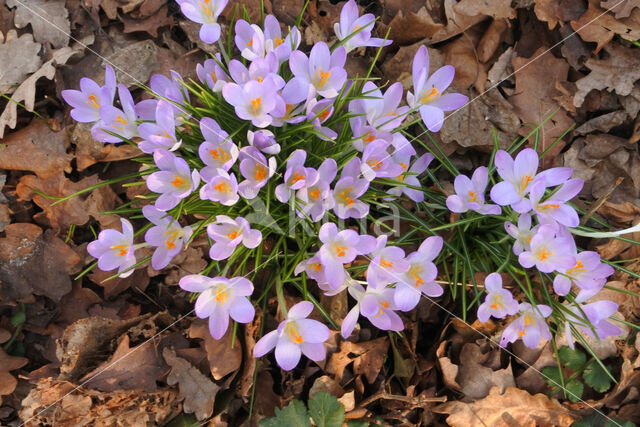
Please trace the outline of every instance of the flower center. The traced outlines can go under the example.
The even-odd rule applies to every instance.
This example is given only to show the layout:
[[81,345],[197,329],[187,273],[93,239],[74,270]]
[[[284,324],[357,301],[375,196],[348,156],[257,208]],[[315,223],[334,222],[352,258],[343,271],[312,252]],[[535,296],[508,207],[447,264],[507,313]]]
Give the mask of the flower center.
[[251,105],[255,115],[256,114],[257,114],[261,106],[261,97],[258,97],[251,100]]
[[424,93],[420,99],[420,103],[424,104],[428,103],[438,98],[442,95],[437,88],[433,87],[429,90],[430,91]]
[[389,268],[393,267],[393,262],[385,260],[386,259],[382,258],[380,260],[380,265],[385,268]]
[[261,164],[257,163],[256,165],[255,174],[255,179],[260,181],[265,179],[266,177],[266,171],[267,173],[266,167]]
[[199,1],[200,6],[203,12],[207,17],[211,18],[213,15],[213,7],[212,0],[202,0],[204,1]]
[[500,295],[496,295],[491,298],[492,305],[491,303],[490,307],[491,309],[496,310],[499,308],[504,309],[504,305],[502,302],[502,298]]
[[320,194],[320,189],[314,189],[316,190],[309,191],[309,195],[315,200],[317,200],[319,198]]
[[528,185],[533,179],[531,174],[526,174],[528,175],[524,175],[521,179],[520,185],[520,189],[519,194],[522,195],[523,195]]
[[351,206],[354,202],[354,200],[353,199],[349,197],[348,193],[352,190],[353,190],[353,187],[349,187],[343,191],[338,194],[338,197],[344,201],[347,205],[347,206]]
[[424,281],[419,274],[422,270],[423,269],[419,266],[412,266],[409,271],[409,274],[415,281],[414,285],[416,288],[424,284]]
[[248,47],[252,47],[253,45],[253,38],[252,38],[247,42],[246,46]]
[[292,185],[298,182],[299,181],[303,180],[307,177],[305,175],[301,173],[296,171],[297,172],[294,172],[292,179]]
[[175,241],[178,237],[178,231],[176,230],[169,230],[164,232],[164,234],[168,234],[168,238],[165,242],[166,245],[168,250],[174,249],[177,247],[175,243]]
[[324,122],[327,118],[329,115],[329,111],[327,110],[325,110],[319,114],[319,116],[320,120]]
[[297,344],[301,344],[305,341],[304,340],[300,334],[298,332],[293,323],[288,323],[286,327],[288,337],[290,338],[293,343]]
[[336,244],[334,247],[337,255],[338,257],[342,257],[345,256],[346,252],[345,252],[348,248],[349,247],[341,246],[340,246]]
[[129,123],[128,122],[125,118],[120,115],[117,115],[115,120],[113,121],[112,126],[112,127],[121,131],[122,129],[123,131],[123,127],[121,126],[116,125],[116,123],[119,123],[123,125],[127,125]]
[[174,174],[174,179],[170,182],[174,187],[178,188],[184,186],[186,182],[185,179],[179,176]]
[[229,184],[226,182],[221,182],[214,186],[214,189],[221,193],[226,193],[230,192],[231,188]]
[[379,160],[368,160],[367,163],[373,170],[378,170],[382,167],[383,161]]
[[229,154],[226,153],[220,146],[215,149],[208,150],[211,156],[214,160],[221,160],[219,161],[225,162],[229,160],[230,158]]
[[569,275],[586,271],[586,269],[584,265],[581,261],[578,260],[573,268],[567,270],[566,274]]
[[468,194],[470,198],[469,202],[473,202],[477,203],[477,201],[478,193],[472,191],[468,191]]
[[314,85],[319,88],[323,87],[326,84],[332,73],[331,71],[325,72],[322,71],[322,68],[318,68],[314,77]]
[[100,107],[100,98],[93,94],[90,94],[88,97],[89,101],[85,102],[89,105],[96,109],[99,109]]
[[548,249],[546,248],[542,248],[538,253],[538,257],[539,261],[543,261],[547,259],[555,253],[552,251],[548,251]]
[[540,210],[544,212],[545,211],[547,211],[551,209],[556,210],[560,207],[560,205],[556,203],[546,203],[548,204],[541,205],[537,208]]
[[228,295],[226,291],[226,288],[220,287],[216,289],[216,293],[215,298],[216,303],[220,303],[223,307],[224,306],[228,299]]
[[284,42],[285,41],[277,36],[276,36],[274,40],[274,48],[276,48]]
[[110,246],[110,249],[113,249],[118,250],[118,255],[121,256],[126,256],[128,252],[129,245],[123,244],[118,245]]
[[236,231],[235,231],[228,233],[227,238],[228,236],[228,239],[232,240],[236,239],[239,235],[240,234]]
[[320,272],[322,268],[322,266],[320,262],[318,262],[310,264],[310,267],[314,269],[318,272]]
[[363,141],[367,143],[371,142],[375,139],[374,135],[370,132],[367,132],[365,137],[363,137]]
[[214,71],[210,73],[210,75],[212,79],[213,83],[216,83],[218,79],[217,80],[217,76],[215,72],[216,71]]

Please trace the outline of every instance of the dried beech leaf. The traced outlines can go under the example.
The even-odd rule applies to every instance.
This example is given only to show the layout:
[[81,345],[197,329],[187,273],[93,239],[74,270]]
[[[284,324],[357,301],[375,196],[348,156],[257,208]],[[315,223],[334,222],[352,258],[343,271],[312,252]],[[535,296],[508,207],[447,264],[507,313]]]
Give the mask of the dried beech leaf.
[[462,15],[469,16],[484,15],[493,17],[495,19],[513,19],[517,16],[515,10],[511,6],[511,0],[462,0],[454,6],[454,10]]
[[624,1],[614,0],[606,0],[600,2],[600,6],[605,9],[613,11],[615,14],[615,18],[617,19],[629,17],[635,8],[640,8],[640,0],[628,0]]
[[558,23],[557,8],[558,4],[560,0],[537,0],[534,5],[534,12],[539,21],[547,22],[550,30],[554,29]]
[[192,322],[189,329],[189,338],[199,338],[203,340],[202,345],[206,351],[212,375],[215,380],[219,380],[231,373],[236,371],[240,368],[242,360],[242,348],[237,338],[232,349],[231,342],[233,335],[233,328],[229,328],[224,336],[218,340],[213,339],[209,330],[207,321],[199,319]]
[[176,356],[175,351],[166,346],[162,353],[167,364],[171,367],[171,371],[167,378],[167,384],[171,385],[178,384],[180,392],[180,397],[184,399],[183,406],[185,413],[194,413],[197,419],[201,421],[210,417],[212,413],[216,395],[220,387],[214,383],[186,360]]
[[[23,28],[30,24],[32,29],[35,40],[41,43],[51,43],[54,48],[60,48],[68,46],[70,38],[70,22],[68,18],[68,12],[65,6],[65,0],[19,0],[7,0],[5,4],[11,8],[17,7],[14,19],[14,23],[17,28]],[[36,10],[37,14],[31,11]],[[42,19],[45,15],[47,19]]]
[[525,391],[509,386],[502,395],[497,387],[493,387],[486,398],[470,403],[466,403],[458,401],[447,402],[432,409],[435,413],[450,414],[445,421],[453,427],[478,427],[482,426],[509,427],[515,425],[523,427],[533,427],[541,425],[568,426],[572,424],[574,419],[566,408],[559,404],[557,400],[551,400],[543,394],[532,395]]
[[9,372],[18,369],[27,364],[29,360],[23,357],[16,357],[6,354],[0,346],[0,396],[12,394],[17,384],[17,379]]
[[474,343],[467,343],[463,345],[460,355],[460,368],[457,376],[457,380],[466,398],[477,399],[485,397],[493,387],[497,387],[501,392],[507,387],[515,387],[515,382],[512,370],[510,365],[503,369],[493,369],[485,364],[491,356],[491,352],[483,353],[478,345]]
[[[39,54],[41,47],[40,43],[35,43],[31,34],[24,34],[18,38],[15,30],[11,30],[7,33],[5,42],[0,44],[0,93],[8,94],[13,92],[14,87],[23,82],[28,75],[36,71],[40,68],[42,61]],[[16,52],[21,52],[17,56]],[[0,39],[2,38],[0,33]]]
[[336,378],[341,379],[347,366],[353,362],[353,370],[355,375],[364,375],[369,384],[373,384],[379,373],[389,348],[389,342],[387,337],[382,337],[377,339],[365,342],[355,343],[348,341],[342,341],[340,344],[340,351],[333,354],[329,363],[332,371],[336,374]]

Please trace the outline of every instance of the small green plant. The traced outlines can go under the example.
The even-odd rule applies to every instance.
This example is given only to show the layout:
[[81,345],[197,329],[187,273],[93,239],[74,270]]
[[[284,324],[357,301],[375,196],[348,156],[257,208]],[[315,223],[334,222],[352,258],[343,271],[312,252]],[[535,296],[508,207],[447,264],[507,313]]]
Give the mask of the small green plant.
[[[552,390],[552,394],[558,394],[562,389],[559,385],[564,387],[566,397],[573,402],[581,400],[584,390],[584,385],[588,386],[598,393],[603,393],[610,389],[612,384],[612,380],[607,372],[594,356],[587,360],[586,354],[577,348],[573,349],[563,345],[558,351],[558,359],[560,363],[560,367],[546,367],[542,370],[543,374]],[[605,367],[610,370],[610,365]]]

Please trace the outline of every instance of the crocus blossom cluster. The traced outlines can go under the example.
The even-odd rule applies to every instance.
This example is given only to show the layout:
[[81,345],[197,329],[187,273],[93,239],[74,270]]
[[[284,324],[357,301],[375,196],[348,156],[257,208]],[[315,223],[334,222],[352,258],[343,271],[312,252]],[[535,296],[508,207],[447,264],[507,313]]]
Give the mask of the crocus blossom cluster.
[[[393,41],[374,37],[376,18],[370,14],[361,15],[355,0],[347,1],[334,28],[339,42],[332,47],[321,41],[303,51],[300,29],[283,27],[273,15],[266,15],[262,26],[238,19],[229,37],[222,37],[219,19],[227,0],[177,0],[183,15],[199,24],[202,42],[220,44],[223,53],[225,40],[233,40],[241,59],[219,53],[196,66],[197,83],[175,73],[151,76],[150,89],[157,97],[136,102],[128,88],[117,84],[113,69],[107,66],[104,86],[85,78],[80,81],[80,90],[64,90],[61,95],[73,108],[70,115],[79,122],[92,123],[92,136],[103,143],[129,143],[140,148],[140,175],[150,193],[139,196],[145,205],[140,211],[148,223],[141,243],[136,243],[132,224],[122,219],[122,231],[104,229],[87,248],[101,270],[116,270],[120,278],[129,275],[138,264],[135,251],[145,248],[156,271],[166,268],[196,239],[208,242],[210,263],[201,273],[182,277],[179,284],[184,291],[197,294],[195,314],[208,319],[211,335],[218,340],[229,331],[229,319],[241,324],[251,322],[255,317],[253,277],[268,276],[272,283],[254,283],[260,293],[275,282],[283,321],[259,340],[253,352],[259,358],[275,348],[275,361],[286,371],[297,366],[303,354],[312,361],[324,360],[330,331],[323,323],[308,318],[314,309],[310,301],[300,301],[287,309],[282,287],[304,275],[316,282],[317,288],[308,291],[332,296],[346,291],[353,304],[340,326],[343,337],[349,338],[361,318],[384,331],[401,331],[404,327],[402,313],[414,309],[422,298],[438,298],[443,292],[436,262],[446,242],[437,235],[422,240],[409,250],[380,232],[376,236],[356,231],[357,220],[372,218],[388,203],[425,201],[421,178],[435,157],[430,153],[420,153],[403,132],[408,122],[420,118],[432,133],[441,129],[446,113],[465,105],[467,96],[447,91],[454,78],[454,68],[447,65],[430,74],[428,48],[420,46],[412,63],[413,88],[405,94],[399,81],[382,88],[372,80],[350,79],[345,66],[355,48],[383,48]],[[515,239],[513,250],[522,267],[555,274],[554,291],[562,297],[577,289],[576,301],[581,304],[600,290],[611,271],[593,252],[578,252],[568,229],[577,225],[577,214],[569,202],[583,187],[567,167],[538,172],[538,156],[527,148],[514,159],[504,151],[496,153],[495,164],[501,181],[488,190],[490,169],[479,166],[469,178],[461,174],[454,179],[455,193],[446,198],[446,206],[453,212],[470,215],[510,215],[504,232]],[[505,329],[502,344],[522,338],[529,347],[550,336],[546,321],[552,310],[543,304],[518,303],[509,290],[503,288],[500,275],[493,273],[485,281],[486,298],[477,312],[481,321],[521,314]],[[605,317],[592,317],[601,336],[613,333]],[[264,267],[269,274],[253,275]]]

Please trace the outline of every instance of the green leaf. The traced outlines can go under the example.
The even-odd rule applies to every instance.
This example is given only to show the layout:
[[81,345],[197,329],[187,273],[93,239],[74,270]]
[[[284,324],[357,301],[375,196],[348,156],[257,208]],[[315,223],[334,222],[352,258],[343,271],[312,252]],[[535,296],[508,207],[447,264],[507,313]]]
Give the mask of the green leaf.
[[578,371],[582,369],[586,361],[586,357],[584,353],[577,349],[572,349],[567,346],[563,346],[558,350],[560,361],[563,365],[574,371]]
[[350,420],[347,424],[348,427],[367,427],[370,425],[369,422],[362,420]]
[[289,405],[281,410],[277,408],[275,410],[275,417],[265,418],[258,423],[262,427],[311,427],[311,423],[309,419],[309,415],[304,404],[301,401],[294,399]]
[[194,427],[200,425],[200,423],[197,419],[194,414],[189,414],[181,413],[170,421],[167,427]]
[[606,371],[599,365],[595,359],[592,359],[586,366],[582,375],[585,382],[588,385],[596,391],[602,393],[608,390],[611,386],[611,380]]
[[574,379],[565,384],[566,394],[570,401],[574,402],[574,403],[580,400],[582,396],[584,389],[583,385],[579,380]]
[[559,367],[549,366],[542,369],[542,373],[544,378],[551,388],[558,389],[562,384],[563,380],[560,376],[558,368]]
[[313,419],[318,427],[341,427],[345,419],[345,411],[343,405],[338,402],[337,398],[325,392],[317,392],[309,402],[309,411]]

